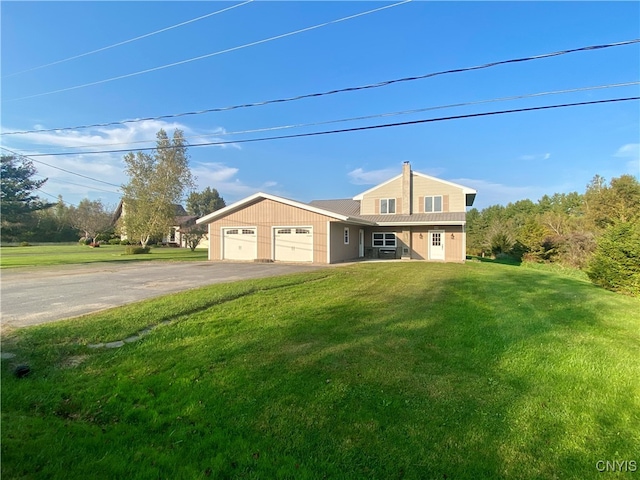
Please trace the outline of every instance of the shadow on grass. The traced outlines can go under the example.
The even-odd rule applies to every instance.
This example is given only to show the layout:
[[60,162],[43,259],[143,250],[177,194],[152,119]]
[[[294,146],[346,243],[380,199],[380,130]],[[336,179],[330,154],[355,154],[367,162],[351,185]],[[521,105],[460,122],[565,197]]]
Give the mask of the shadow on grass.
[[[79,445],[71,432],[56,443],[62,463],[74,461],[76,479],[94,470],[97,460],[108,466],[105,476],[131,475],[193,478],[213,471],[218,478],[475,478],[593,478],[596,459],[634,453],[632,426],[623,421],[633,405],[633,392],[614,387],[628,380],[619,369],[609,381],[608,360],[621,361],[599,341],[609,335],[602,324],[609,306],[589,297],[594,288],[577,281],[497,266],[489,281],[467,268],[465,275],[435,276],[434,269],[457,268],[436,266],[389,267],[388,273],[405,272],[409,287],[389,289],[372,279],[367,265],[331,273],[353,278],[314,289],[300,282],[246,293],[226,302],[187,306],[180,314],[182,320],[125,351],[96,355],[84,374],[95,379],[84,392],[81,378],[67,384],[53,419],[88,439]],[[16,463],[19,453],[6,447],[3,460]],[[41,464],[56,451],[30,461]],[[109,448],[91,443],[93,437],[109,444]],[[32,414],[33,406],[26,405],[20,414]]]
[[466,258],[467,261],[476,261],[484,263],[491,263],[507,265],[518,266],[522,264],[521,260],[511,256],[505,255],[500,255],[495,258],[483,257],[479,256],[467,255]]

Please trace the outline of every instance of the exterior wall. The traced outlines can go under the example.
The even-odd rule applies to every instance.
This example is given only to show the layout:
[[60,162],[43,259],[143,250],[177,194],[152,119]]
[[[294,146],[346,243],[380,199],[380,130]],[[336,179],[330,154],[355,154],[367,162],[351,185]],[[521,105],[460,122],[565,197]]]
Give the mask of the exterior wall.
[[417,175],[412,175],[413,185],[412,193],[413,213],[424,213],[424,196],[439,195],[443,195],[443,212],[466,212],[466,202],[465,195],[461,188],[456,187],[434,180]]
[[402,212],[402,177],[379,187],[365,195],[361,201],[361,215],[376,215],[380,214],[379,207],[379,200],[383,198],[396,198],[396,214],[404,213],[408,214],[410,212]]
[[209,224],[209,260],[220,260],[222,255],[221,228],[226,227],[257,227],[258,255],[258,260],[273,260],[273,227],[286,227],[291,226],[312,227],[314,248],[313,257],[313,263],[327,263],[327,229],[328,221],[333,219],[326,216],[274,201],[269,199],[261,199],[255,203],[215,221]]
[[[330,263],[337,263],[350,260],[354,260],[359,258],[359,230],[363,227],[356,225],[352,225],[336,222],[331,222],[330,227],[331,230],[330,239],[331,244],[330,249]],[[349,244],[345,246],[344,239],[344,228],[349,228]],[[366,232],[365,234],[365,243],[366,241]]]
[[[436,230],[440,230],[444,231],[445,250],[445,262],[464,262],[463,250],[465,243],[465,234],[463,226],[459,225],[454,226],[449,225],[445,226],[426,226],[412,227],[411,238],[412,236],[412,252],[411,259],[428,260],[428,255],[429,231]],[[450,238],[453,233],[454,239]]]
[[[361,215],[379,215],[379,200],[385,198],[396,198],[396,214],[424,213],[424,196],[443,195],[443,212],[466,212],[466,199],[462,189],[442,182],[411,173],[411,184],[409,190],[411,194],[411,202],[403,201],[403,176],[397,179],[379,187],[363,196],[361,203]],[[405,210],[409,204],[411,212]]]

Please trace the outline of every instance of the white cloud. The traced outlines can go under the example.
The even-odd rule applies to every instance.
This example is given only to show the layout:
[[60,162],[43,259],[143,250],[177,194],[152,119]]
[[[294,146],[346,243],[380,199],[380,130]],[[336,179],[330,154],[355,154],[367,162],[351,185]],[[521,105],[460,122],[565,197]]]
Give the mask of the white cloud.
[[347,173],[350,178],[350,183],[357,185],[375,185],[388,180],[399,174],[399,170],[396,168],[389,168],[365,172],[363,168],[358,168]]
[[548,153],[543,153],[545,154],[531,154],[521,155],[518,160],[529,161],[542,160],[546,160],[550,158],[552,154]]
[[637,176],[640,175],[640,143],[630,143],[622,146],[618,149],[614,155],[614,157],[622,158],[627,160],[626,164],[627,170],[630,173]]
[[253,194],[260,191],[277,194],[279,193],[273,189],[279,185],[274,181],[266,181],[259,185],[249,185],[237,178],[233,178],[239,173],[239,169],[227,166],[221,163],[202,163],[192,168],[192,172],[197,178],[196,182],[198,192],[209,186],[216,189],[224,197],[228,204],[239,199]]

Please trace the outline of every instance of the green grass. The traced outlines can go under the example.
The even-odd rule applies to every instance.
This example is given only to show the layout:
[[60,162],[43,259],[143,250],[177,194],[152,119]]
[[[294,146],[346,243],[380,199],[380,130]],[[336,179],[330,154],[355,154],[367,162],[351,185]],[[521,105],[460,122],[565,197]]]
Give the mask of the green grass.
[[[271,478],[550,479],[631,478],[634,473],[598,473],[596,461],[639,461],[640,429],[640,300],[604,291],[584,281],[549,272],[491,263],[435,264],[414,262],[361,264],[290,276],[211,286],[63,322],[14,331],[4,341],[4,350],[18,354],[14,360],[2,360],[2,478],[177,478]],[[90,349],[86,345],[123,339],[153,325],[159,326],[138,341],[117,349]],[[33,368],[31,376],[18,380],[10,374],[13,365],[25,362]]]
[[88,246],[76,244],[54,244],[23,247],[14,247],[4,246],[0,247],[0,268],[30,267],[89,263],[100,262],[175,260],[207,260],[207,251],[199,248],[193,252],[186,248],[174,248],[164,247],[152,248],[151,253],[143,255],[125,255],[125,245],[103,245],[98,248],[92,248]]

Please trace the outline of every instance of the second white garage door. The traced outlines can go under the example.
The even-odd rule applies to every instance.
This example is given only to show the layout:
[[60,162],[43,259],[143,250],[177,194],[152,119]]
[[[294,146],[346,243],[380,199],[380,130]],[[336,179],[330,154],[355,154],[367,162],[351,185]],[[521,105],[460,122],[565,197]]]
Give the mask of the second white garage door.
[[257,258],[257,228],[225,228],[223,231],[223,258],[229,260],[253,260]]
[[289,227],[285,228],[274,228],[274,259],[279,261],[300,262],[313,262],[313,236],[311,228]]

